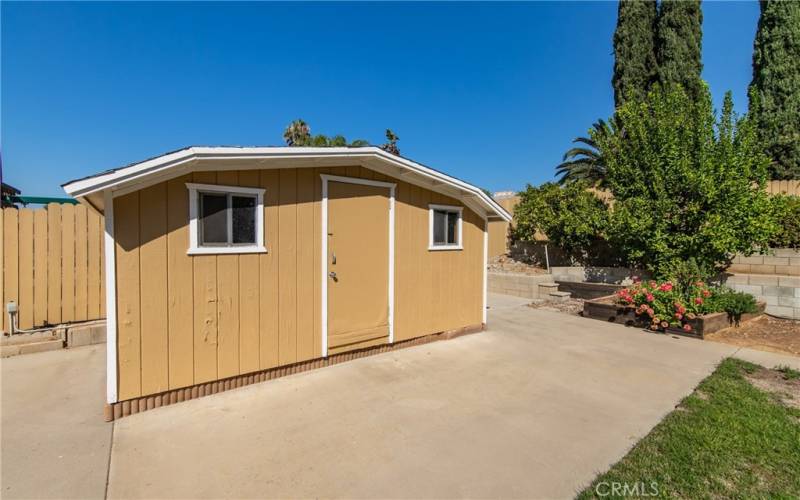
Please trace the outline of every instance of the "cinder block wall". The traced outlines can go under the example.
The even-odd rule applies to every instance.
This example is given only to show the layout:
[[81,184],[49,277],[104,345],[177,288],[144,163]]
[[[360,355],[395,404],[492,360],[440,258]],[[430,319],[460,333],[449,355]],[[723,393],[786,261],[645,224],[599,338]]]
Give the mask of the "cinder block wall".
[[754,255],[747,257],[739,255],[736,256],[727,271],[733,273],[745,273],[777,275],[800,276],[800,250],[784,248],[782,249],[772,249],[771,255]]
[[750,274],[735,274],[727,277],[726,284],[732,289],[752,294],[759,300],[767,303],[766,312],[773,315],[793,319],[800,319],[800,277],[790,276],[760,275]]

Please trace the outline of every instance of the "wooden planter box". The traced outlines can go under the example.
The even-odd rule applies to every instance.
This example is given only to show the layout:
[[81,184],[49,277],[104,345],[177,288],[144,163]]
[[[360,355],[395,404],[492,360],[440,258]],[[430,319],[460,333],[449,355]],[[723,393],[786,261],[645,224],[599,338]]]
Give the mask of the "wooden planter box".
[[[625,306],[614,303],[615,296],[611,295],[584,302],[583,316],[595,319],[632,326],[647,328],[650,325],[643,322],[637,318],[634,307]],[[702,339],[706,335],[731,326],[733,323],[726,312],[706,314],[686,322],[692,326],[692,332],[686,332],[682,329],[670,327],[665,333],[675,334],[685,336]],[[764,313],[766,302],[757,302],[758,312],[751,314],[743,314],[739,322],[745,322],[753,319]]]

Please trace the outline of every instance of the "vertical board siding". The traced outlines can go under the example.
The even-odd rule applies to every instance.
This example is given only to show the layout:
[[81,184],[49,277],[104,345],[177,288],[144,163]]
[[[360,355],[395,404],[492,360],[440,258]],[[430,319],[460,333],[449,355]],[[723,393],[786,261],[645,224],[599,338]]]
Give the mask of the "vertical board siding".
[[279,366],[279,320],[280,316],[279,301],[279,267],[280,257],[279,252],[280,220],[278,211],[280,194],[279,172],[275,170],[261,170],[260,175],[260,186],[265,189],[264,198],[265,243],[267,254],[258,254],[259,262],[259,345],[260,353],[259,360],[261,369]]
[[[458,201],[358,166],[296,169],[197,172],[115,199],[115,229],[124,241],[117,240],[119,330],[120,400],[240,375],[319,357],[321,350],[321,173],[397,182],[395,212],[395,340],[400,341],[478,324],[482,322],[483,244],[483,219],[466,208],[463,212],[463,251],[428,252],[428,203],[459,205]],[[231,255],[188,255],[188,192],[184,183],[191,182],[264,188],[264,229],[266,253]]]
[[[260,370],[259,303],[259,284],[260,280],[259,265],[259,254],[244,254],[239,256],[238,282],[239,286],[238,294],[239,300],[239,373],[248,373]],[[239,185],[247,187],[259,187],[260,183],[259,170],[243,170],[238,173]]]
[[[198,255],[191,258],[193,264],[194,330],[194,383],[208,382],[217,379],[217,334],[217,257],[213,255]],[[216,184],[216,172],[195,172],[194,177],[194,182],[212,184]]]
[[[217,356],[218,366],[218,378],[225,378],[239,374],[239,255],[218,255],[217,260],[217,296],[218,342]],[[231,186],[238,186],[238,171],[223,171],[217,173],[217,184]]]
[[187,257],[186,253],[189,246],[189,232],[187,224],[189,215],[187,182],[191,181],[191,175],[171,180],[167,183],[167,268],[168,332],[169,388],[174,389],[188,386],[194,384],[194,328],[193,271],[192,260]]
[[167,236],[167,209],[166,184],[162,183],[139,191],[139,274],[141,295],[140,304],[141,348],[141,384],[142,393],[146,394],[166,391],[169,387],[168,364],[168,331]]
[[116,266],[117,296],[117,306],[118,390],[119,400],[129,399],[141,395],[141,378],[142,374],[141,353],[140,306],[141,302],[140,277],[140,230],[139,217],[140,193],[136,192],[114,199],[114,209]]
[[103,222],[99,215],[83,206],[63,205],[53,203],[44,208],[3,208],[0,249],[0,300],[3,310],[0,320],[1,330],[7,333],[10,329],[4,304],[9,300],[14,300],[18,307],[17,326],[22,329],[40,328],[73,321],[97,320],[105,317],[100,295],[101,283],[102,235],[99,230]]
[[279,177],[280,187],[278,213],[279,217],[279,233],[278,250],[280,265],[278,270],[279,278],[279,345],[278,350],[279,364],[289,364],[297,361],[297,206],[297,169],[287,169],[279,169]]

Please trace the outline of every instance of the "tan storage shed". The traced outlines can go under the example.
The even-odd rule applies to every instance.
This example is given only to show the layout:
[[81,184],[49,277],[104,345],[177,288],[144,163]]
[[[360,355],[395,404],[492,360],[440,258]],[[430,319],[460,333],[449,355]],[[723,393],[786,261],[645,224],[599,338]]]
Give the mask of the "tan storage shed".
[[66,192],[105,216],[106,301],[108,313],[107,416],[111,418],[303,370],[485,327],[486,320],[486,267],[489,220],[510,220],[509,214],[479,188],[378,148],[192,147],[63,185]]

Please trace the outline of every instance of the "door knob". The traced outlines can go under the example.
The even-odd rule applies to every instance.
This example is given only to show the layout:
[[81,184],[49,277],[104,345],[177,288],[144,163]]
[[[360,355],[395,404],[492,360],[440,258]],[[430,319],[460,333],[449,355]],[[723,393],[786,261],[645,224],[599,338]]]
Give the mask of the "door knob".
[[332,271],[328,273],[329,277],[335,280],[337,279],[337,277],[336,272]]

